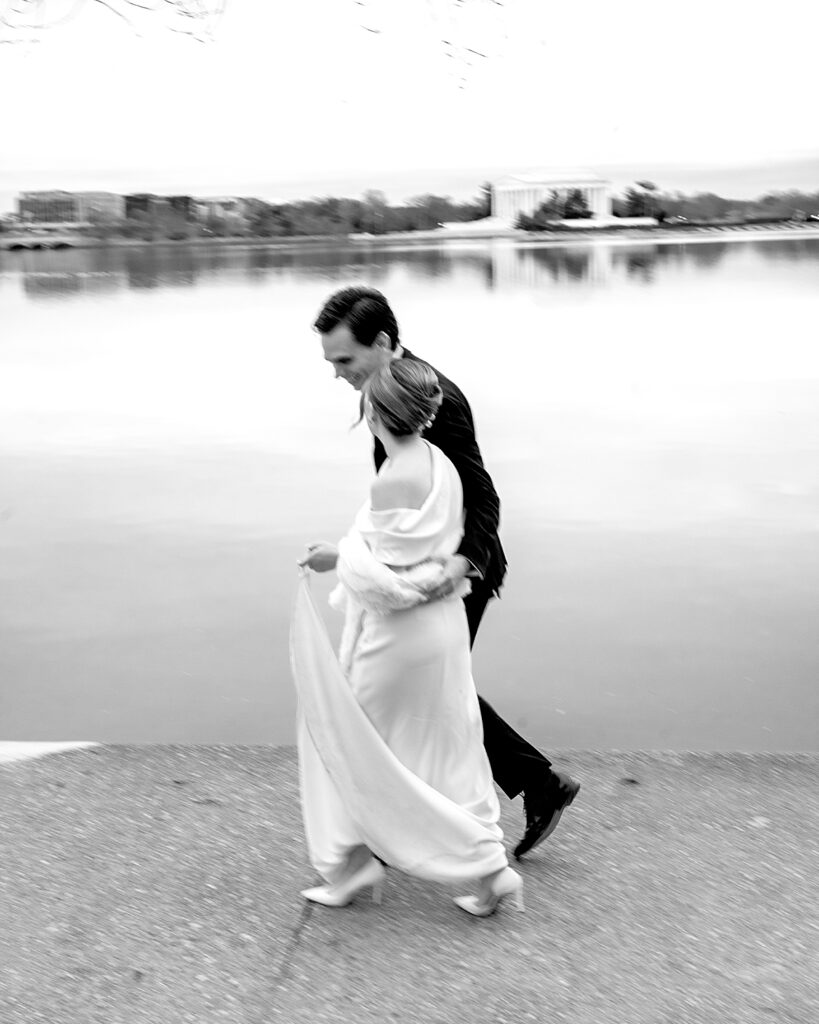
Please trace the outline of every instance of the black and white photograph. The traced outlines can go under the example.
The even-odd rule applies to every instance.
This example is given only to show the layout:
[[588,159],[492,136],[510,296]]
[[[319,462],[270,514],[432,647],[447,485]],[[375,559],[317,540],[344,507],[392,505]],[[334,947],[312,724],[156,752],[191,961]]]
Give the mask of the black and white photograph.
[[816,3],[609,0],[0,0],[0,1024],[817,1024],[819,1016],[819,139]]

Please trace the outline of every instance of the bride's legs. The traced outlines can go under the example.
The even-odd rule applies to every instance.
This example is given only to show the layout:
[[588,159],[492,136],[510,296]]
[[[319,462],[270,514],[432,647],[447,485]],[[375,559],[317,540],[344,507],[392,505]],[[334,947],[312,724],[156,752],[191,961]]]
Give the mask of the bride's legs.
[[478,896],[482,900],[490,895],[492,891],[492,884],[497,879],[507,870],[508,865],[479,879]]
[[372,859],[372,854],[368,847],[362,844],[353,848],[348,855],[346,863],[342,871],[340,872],[335,884],[342,884],[349,878],[360,870],[367,863]]

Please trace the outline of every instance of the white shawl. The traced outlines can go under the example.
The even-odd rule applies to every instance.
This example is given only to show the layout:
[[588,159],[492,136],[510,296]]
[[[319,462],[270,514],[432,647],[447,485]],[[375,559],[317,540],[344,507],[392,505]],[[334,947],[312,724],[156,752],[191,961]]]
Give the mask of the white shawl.
[[[411,608],[427,601],[429,593],[444,580],[443,557],[455,553],[463,535],[462,488],[456,469],[437,447],[428,445],[432,462],[432,487],[420,509],[372,510],[368,501],[360,510],[349,533],[340,541],[337,571],[339,582],[329,597],[330,605],[346,615],[339,651],[339,660],[345,675],[349,674],[353,655],[366,612],[382,615]],[[470,592],[469,580],[462,580],[450,597],[461,598]]]

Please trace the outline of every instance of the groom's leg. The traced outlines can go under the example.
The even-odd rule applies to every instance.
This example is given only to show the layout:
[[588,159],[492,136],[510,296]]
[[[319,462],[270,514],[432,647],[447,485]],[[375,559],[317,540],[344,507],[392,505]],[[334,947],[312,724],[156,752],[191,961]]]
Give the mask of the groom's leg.
[[[529,787],[542,785],[550,776],[551,762],[509,726],[485,700],[479,696],[479,703],[482,716],[485,747],[494,779],[509,798],[513,799]],[[471,645],[473,645],[481,619],[492,594],[480,581],[474,581],[472,591],[464,600],[469,628]]]
[[479,696],[479,703],[482,717],[485,747],[494,779],[509,799],[513,799],[533,785],[543,785],[551,770],[551,762],[509,726],[485,700]]

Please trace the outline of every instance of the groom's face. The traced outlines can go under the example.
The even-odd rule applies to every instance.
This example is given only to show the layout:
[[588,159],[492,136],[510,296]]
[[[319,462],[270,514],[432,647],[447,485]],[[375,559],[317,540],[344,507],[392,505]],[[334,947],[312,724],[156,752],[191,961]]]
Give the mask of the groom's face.
[[368,378],[387,361],[392,357],[388,336],[382,333],[378,335],[372,346],[363,345],[358,342],[347,325],[340,323],[330,331],[321,335],[324,358],[334,369],[336,378],[342,378],[358,392]]

